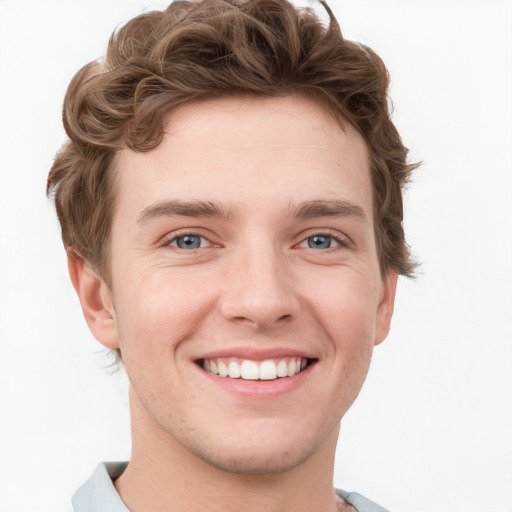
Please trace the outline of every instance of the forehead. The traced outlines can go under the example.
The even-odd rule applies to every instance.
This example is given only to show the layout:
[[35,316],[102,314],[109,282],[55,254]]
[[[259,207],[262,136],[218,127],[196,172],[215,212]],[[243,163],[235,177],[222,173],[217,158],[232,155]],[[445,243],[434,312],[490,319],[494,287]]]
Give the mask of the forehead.
[[161,145],[148,153],[139,153],[126,149],[118,154],[114,165],[118,186],[117,207],[145,208],[149,202],[164,201],[171,195],[182,199],[238,202],[246,207],[259,201],[269,203],[303,201],[320,199],[333,200],[356,200],[366,212],[371,213],[371,184],[366,144],[356,130],[347,122],[343,127],[319,104],[307,98],[287,96],[267,98],[245,97],[230,97],[192,102],[179,107],[170,113]]

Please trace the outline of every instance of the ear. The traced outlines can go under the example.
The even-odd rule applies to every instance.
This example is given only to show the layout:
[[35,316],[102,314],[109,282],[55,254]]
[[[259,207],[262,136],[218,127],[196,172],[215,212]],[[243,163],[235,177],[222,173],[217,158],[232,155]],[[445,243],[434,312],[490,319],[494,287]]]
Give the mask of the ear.
[[68,268],[71,280],[79,298],[85,319],[91,332],[96,339],[106,347],[111,349],[115,349],[119,348],[119,343],[116,326],[115,317],[115,313],[108,286],[88,264],[79,256],[68,252]]
[[391,320],[393,314],[395,297],[398,275],[396,271],[389,269],[382,282],[382,296],[378,307],[377,314],[375,345],[380,344],[387,336],[390,330]]

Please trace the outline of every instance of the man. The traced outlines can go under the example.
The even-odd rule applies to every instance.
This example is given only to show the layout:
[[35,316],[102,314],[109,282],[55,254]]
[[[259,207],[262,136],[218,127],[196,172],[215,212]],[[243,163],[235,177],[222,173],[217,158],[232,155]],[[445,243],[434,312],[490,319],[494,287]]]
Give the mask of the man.
[[370,49],[343,39],[334,16],[325,27],[311,10],[299,10],[285,0],[205,1],[172,3],[166,11],[144,14],[126,24],[111,40],[104,60],[88,64],[74,76],[66,95],[63,116],[69,140],[56,158],[48,179],[48,192],[54,196],[68,258],[70,275],[92,333],[103,345],[117,352],[129,376],[133,451],[129,464],[102,464],[72,499],[76,512],[178,510],[352,511],[367,512],[385,510],[359,495],[331,489],[339,422],[356,397],[365,378],[374,345],[383,341],[389,331],[398,274],[411,275],[413,269],[402,230],[402,188],[412,168],[387,110],[387,74],[383,63]]

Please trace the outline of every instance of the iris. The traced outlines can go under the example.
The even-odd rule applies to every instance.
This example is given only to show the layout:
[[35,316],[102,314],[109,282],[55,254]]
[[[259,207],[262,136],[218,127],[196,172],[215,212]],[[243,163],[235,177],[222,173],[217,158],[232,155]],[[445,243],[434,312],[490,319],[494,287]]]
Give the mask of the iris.
[[326,249],[331,247],[332,239],[330,236],[324,235],[316,235],[310,237],[307,239],[308,247],[314,249]]
[[175,240],[177,248],[184,249],[196,249],[200,247],[201,243],[202,237],[195,235],[185,235],[176,238]]

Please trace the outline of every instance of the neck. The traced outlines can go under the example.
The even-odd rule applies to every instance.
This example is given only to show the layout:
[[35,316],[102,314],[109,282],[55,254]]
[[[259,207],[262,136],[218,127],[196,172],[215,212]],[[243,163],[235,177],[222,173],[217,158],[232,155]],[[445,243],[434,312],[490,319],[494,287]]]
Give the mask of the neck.
[[337,511],[337,506],[332,484],[333,478],[334,458],[338,429],[330,433],[325,441],[314,454],[302,463],[287,471],[271,474],[244,474],[228,472],[213,466],[194,455],[158,426],[148,415],[132,392],[130,402],[132,418],[132,458],[123,475],[115,482],[115,486],[124,502],[132,512],[151,512],[163,510],[172,510],[178,512],[197,512],[207,510],[214,512],[233,512],[241,510],[245,512],[284,512]]

